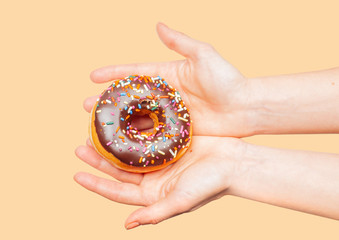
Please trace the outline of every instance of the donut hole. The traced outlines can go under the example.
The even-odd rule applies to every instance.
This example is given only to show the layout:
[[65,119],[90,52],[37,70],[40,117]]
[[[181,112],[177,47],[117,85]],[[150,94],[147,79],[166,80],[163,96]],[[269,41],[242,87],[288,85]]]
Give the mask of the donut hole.
[[154,128],[154,122],[150,117],[148,114],[140,116],[136,115],[132,115],[131,118],[131,126],[138,129],[138,131],[147,132],[152,132]]

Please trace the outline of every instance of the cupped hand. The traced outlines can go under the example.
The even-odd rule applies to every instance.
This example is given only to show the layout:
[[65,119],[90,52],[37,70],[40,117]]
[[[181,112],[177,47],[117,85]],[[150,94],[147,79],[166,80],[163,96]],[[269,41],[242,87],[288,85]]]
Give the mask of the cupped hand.
[[[185,57],[185,59],[176,61],[169,62],[116,65],[104,67],[94,71],[91,74],[91,79],[97,83],[102,83],[132,75],[139,75],[160,76],[178,90],[186,104],[190,110],[193,123],[193,134],[198,135],[221,136],[229,136],[240,137],[252,135],[251,124],[248,108],[249,89],[247,79],[234,67],[219,55],[211,45],[191,38],[184,34],[173,30],[160,23],[156,26],[159,37],[167,47],[175,51]],[[85,100],[85,108],[89,111],[93,105],[97,97],[95,96]]]
[[243,143],[240,139],[212,137],[195,136],[192,141],[191,150],[187,153],[178,161],[161,170],[143,174],[126,172],[116,168],[100,157],[93,148],[88,140],[86,146],[81,146],[77,148],[76,155],[81,159],[92,166],[118,180],[108,179],[103,178],[87,173],[77,173],[74,177],[77,182],[84,187],[113,201],[126,204],[144,206],[138,209],[129,216],[126,221],[125,226],[128,229],[147,224],[155,224],[176,215],[194,210],[205,204],[226,194],[227,190],[231,186],[233,172],[241,155],[243,147]]

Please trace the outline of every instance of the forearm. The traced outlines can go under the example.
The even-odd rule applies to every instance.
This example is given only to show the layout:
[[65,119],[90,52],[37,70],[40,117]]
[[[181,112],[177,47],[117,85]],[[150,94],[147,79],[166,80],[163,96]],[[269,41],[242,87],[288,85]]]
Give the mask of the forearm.
[[316,72],[260,78],[250,79],[248,82],[250,91],[249,95],[251,123],[254,133],[259,134],[294,133],[339,133],[339,68],[329,70]]
[[246,143],[246,151],[236,168],[231,187],[229,190],[229,194],[288,208],[336,219],[339,219],[339,155],[334,154],[320,153],[306,151],[284,150],[252,145]]

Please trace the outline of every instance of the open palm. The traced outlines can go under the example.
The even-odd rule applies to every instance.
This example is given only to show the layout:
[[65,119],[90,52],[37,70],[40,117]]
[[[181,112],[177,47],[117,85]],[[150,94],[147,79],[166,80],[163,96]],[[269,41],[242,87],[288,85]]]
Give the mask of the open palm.
[[[184,56],[185,59],[171,62],[147,63],[120,65],[109,66],[101,68],[92,72],[91,78],[94,82],[101,83],[128,76],[132,74],[156,76],[158,75],[164,78],[174,87],[179,91],[191,112],[191,117],[193,121],[193,135],[199,135],[222,136],[230,136],[241,137],[251,135],[246,115],[247,103],[247,90],[248,86],[247,81],[240,72],[220,56],[209,44],[198,41],[187,36],[182,33],[173,30],[162,24],[157,24],[157,31],[160,38],[166,46]],[[85,104],[85,108],[89,111],[98,96],[88,98]]]
[[[103,196],[113,201],[126,204],[145,206],[132,213],[127,219],[125,225],[129,229],[139,225],[150,224],[154,224],[179,214],[193,210],[207,203],[224,195],[230,185],[234,164],[235,155],[229,154],[241,146],[241,140],[228,138],[210,137],[197,136],[192,139],[191,151],[186,154],[177,162],[161,170],[143,174],[126,172],[116,168],[100,157],[96,152],[88,141],[86,146],[77,147],[76,153],[78,157],[90,165],[120,181],[120,182],[99,177],[86,173],[77,173],[74,178],[80,184],[86,188]],[[213,148],[213,152],[207,151]]]

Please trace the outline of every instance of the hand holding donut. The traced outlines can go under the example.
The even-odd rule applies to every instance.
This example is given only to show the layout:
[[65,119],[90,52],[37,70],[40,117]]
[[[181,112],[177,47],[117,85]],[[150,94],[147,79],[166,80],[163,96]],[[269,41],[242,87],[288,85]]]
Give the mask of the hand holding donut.
[[[247,81],[241,74],[241,73],[219,55],[210,45],[191,38],[179,32],[173,30],[162,24],[157,24],[157,31],[160,38],[167,47],[175,51],[187,59],[177,61],[158,63],[146,63],[108,66],[99,69],[92,72],[91,77],[92,81],[98,83],[102,83],[129,76],[130,74],[154,76],[160,76],[170,82],[172,86],[178,90],[191,112],[195,135],[226,136],[234,136],[239,137],[251,135],[250,123],[245,109],[247,108],[248,86]],[[86,100],[84,104],[87,111],[91,110],[98,97],[97,95]]]
[[[87,146],[79,147],[76,151],[77,156],[85,162],[117,179],[120,183],[101,178],[87,173],[79,173],[75,176],[75,180],[84,187],[117,202],[129,204],[147,206],[136,211],[126,220],[126,228],[130,229],[139,225],[159,222],[175,215],[198,208],[212,200],[223,196],[231,181],[235,160],[228,148],[241,150],[242,141],[236,139],[205,137],[193,137],[191,151],[182,156],[182,160],[160,170],[144,174],[135,167],[127,169],[116,164],[116,159],[110,158],[112,165],[107,162],[107,154],[105,150],[98,152],[93,136],[97,141],[101,134],[96,134],[102,123],[105,128],[113,128],[111,112],[101,117],[108,98],[109,103],[114,103],[118,109],[125,96],[133,92],[123,92],[110,86],[101,95],[88,98],[84,103],[84,107],[88,112],[92,112],[92,119],[96,118],[102,120],[97,122],[95,135],[91,129],[91,141],[87,141]],[[235,115],[231,119],[241,113],[241,108],[245,107],[245,99],[240,99],[240,91],[245,90],[246,80],[237,70],[226,61],[209,45],[193,39],[183,34],[170,29],[162,24],[158,24],[157,29],[160,39],[171,49],[187,58],[184,60],[161,63],[149,63],[108,66],[92,72],[91,79],[98,84],[119,79],[131,80],[131,90],[143,89],[145,82],[133,84],[135,77],[144,76],[159,76],[144,89],[145,93],[154,85],[160,84],[157,79],[164,79],[177,90],[185,101],[190,113],[187,117],[193,120],[194,135],[232,135],[241,136],[249,134],[242,125],[241,131],[237,132],[237,125],[246,123],[234,119],[224,123],[220,113]],[[142,94],[136,98],[128,101],[136,101],[127,107],[126,113],[144,108],[138,104],[142,99]],[[107,140],[105,148],[117,143]],[[228,161],[221,161],[220,156],[229,156]],[[204,176],[215,176],[213,181],[207,180]],[[187,129],[188,137],[191,137],[192,130]],[[152,147],[144,150],[152,152]],[[168,104],[159,102],[163,107]],[[147,121],[138,125],[147,125]],[[208,151],[213,148],[213,155]],[[118,90],[119,98],[111,93],[117,94]],[[135,137],[146,137],[141,134]],[[123,115],[124,123],[127,116]],[[135,75],[128,79],[131,73]],[[185,112],[179,112],[185,117]],[[124,111],[122,105],[119,110]],[[123,170],[132,170],[129,173]],[[122,80],[122,85],[127,84]],[[155,92],[153,97],[158,97]],[[159,93],[158,100],[162,97]],[[173,122],[178,122],[177,117]],[[115,124],[114,129],[119,126]],[[115,87],[120,83],[116,82]],[[237,151],[236,156],[241,152]]]
[[[86,146],[78,147],[76,151],[77,156],[85,162],[116,179],[120,182],[103,178],[87,173],[79,173],[75,175],[75,180],[84,187],[91,191],[95,192],[113,201],[126,204],[144,206],[131,214],[126,220],[125,227],[129,229],[142,225],[149,224],[155,224],[174,216],[182,213],[194,210],[213,200],[223,196],[232,182],[233,170],[240,158],[243,147],[243,142],[239,139],[197,136],[193,138],[192,144],[190,148],[192,151],[186,153],[179,161],[160,170],[144,174],[127,172],[114,167],[97,154],[89,140]],[[209,151],[213,148],[213,152]]]

